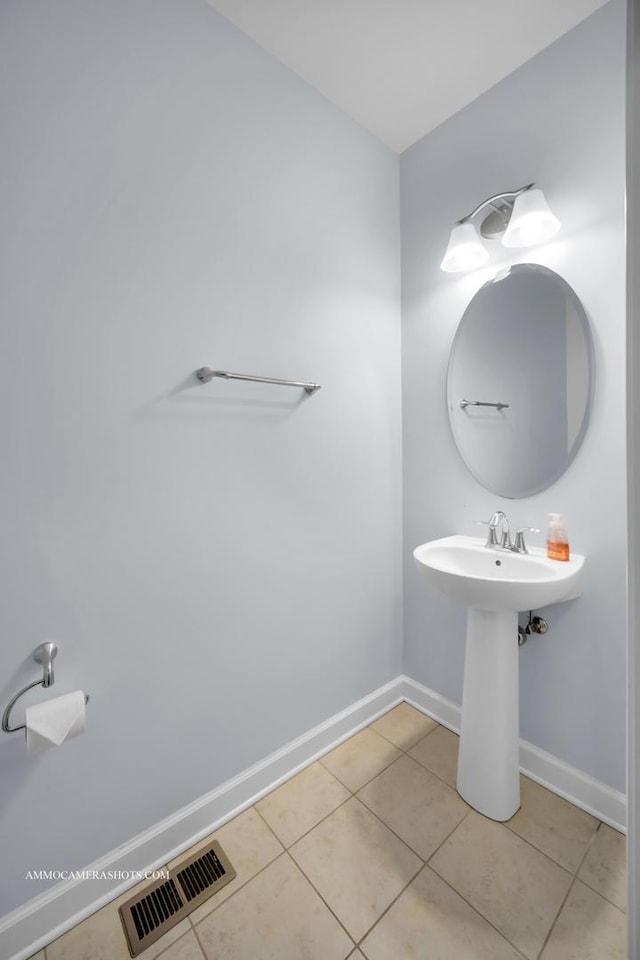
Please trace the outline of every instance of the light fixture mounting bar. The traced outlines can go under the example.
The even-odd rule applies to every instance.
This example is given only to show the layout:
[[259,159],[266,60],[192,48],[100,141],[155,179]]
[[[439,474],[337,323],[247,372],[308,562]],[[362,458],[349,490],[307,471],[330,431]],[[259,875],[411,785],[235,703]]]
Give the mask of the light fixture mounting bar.
[[516,197],[535,186],[535,183],[531,183],[514,191],[503,192],[492,196],[484,200],[469,214],[457,221],[459,223],[465,223],[473,219],[486,207],[491,205],[495,206],[498,201],[502,201],[511,208]]

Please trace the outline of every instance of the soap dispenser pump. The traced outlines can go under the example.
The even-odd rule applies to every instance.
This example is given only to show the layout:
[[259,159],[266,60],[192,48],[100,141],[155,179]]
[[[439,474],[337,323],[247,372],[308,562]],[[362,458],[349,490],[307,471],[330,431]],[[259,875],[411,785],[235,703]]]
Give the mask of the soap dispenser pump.
[[549,521],[548,525],[547,544],[547,555],[550,559],[562,561],[568,561],[570,557],[570,552],[568,538],[565,526],[560,513],[549,513],[548,517]]

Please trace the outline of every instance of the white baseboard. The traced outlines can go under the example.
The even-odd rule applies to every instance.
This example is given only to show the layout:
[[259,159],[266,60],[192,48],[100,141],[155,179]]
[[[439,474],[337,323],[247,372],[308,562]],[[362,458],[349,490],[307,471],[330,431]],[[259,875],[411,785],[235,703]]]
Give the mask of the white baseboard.
[[624,834],[626,834],[627,811],[626,795],[597,780],[589,775],[565,763],[528,742],[520,740],[520,757],[521,771],[532,779]]
[[[400,676],[220,786],[87,867],[88,871],[129,871],[158,869],[247,808],[273,789],[403,700],[407,701],[454,732],[459,732],[461,707],[407,677]],[[0,960],[24,960],[125,891],[135,882],[104,881],[96,897],[96,881],[71,880],[62,882],[0,919]],[[522,772],[620,831],[625,832],[626,800],[623,795],[529,743],[521,741],[520,754]]]
[[[88,871],[129,871],[158,869],[241,812],[273,789],[403,700],[402,678],[397,678],[285,746],[266,758],[87,867]],[[0,919],[0,960],[24,960],[125,891],[138,881],[96,881],[70,880],[61,882]],[[96,887],[101,891],[96,898]]]
[[[520,740],[520,768],[522,773],[621,832],[626,834],[626,796],[578,769],[526,741]],[[402,677],[404,699],[454,732],[459,733],[461,710],[460,706],[407,677]]]

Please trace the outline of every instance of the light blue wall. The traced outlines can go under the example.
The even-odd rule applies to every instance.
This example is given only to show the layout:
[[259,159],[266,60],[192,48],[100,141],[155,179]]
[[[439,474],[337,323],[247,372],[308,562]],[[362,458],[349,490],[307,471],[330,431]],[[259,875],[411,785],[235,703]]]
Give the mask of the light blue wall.
[[[582,599],[541,611],[551,624],[547,635],[530,641],[521,651],[521,735],[527,740],[621,791],[625,786],[625,471],[624,80],[625,4],[615,0],[404,153],[401,159],[403,300],[403,434],[404,468],[405,673],[454,701],[461,702],[465,622],[465,610],[429,588],[412,563],[412,549],[423,541],[453,533],[478,534],[474,519],[487,518],[494,509],[504,508],[515,526],[545,526],[548,510],[564,513],[573,549],[588,556],[588,574]],[[448,424],[445,395],[448,354],[458,321],[474,292],[504,264],[523,261],[538,262],[561,274],[573,287],[587,309],[595,342],[596,386],[591,424],[582,448],[564,476],[544,493],[522,500],[504,500],[485,491],[472,477],[457,454]],[[557,238],[537,250],[509,251],[496,244],[490,267],[468,275],[447,275],[438,270],[452,224],[487,196],[537,181],[564,226]],[[539,369],[540,391],[545,391],[545,369]]]
[[[0,414],[2,421],[1,647],[0,704],[38,674],[30,652],[49,637],[60,644],[55,693],[83,687],[91,694],[87,733],[54,752],[27,759],[22,736],[0,736],[0,916],[41,890],[22,879],[28,869],[79,869],[401,673],[401,502],[398,158],[198,0],[58,0],[54,4],[5,0],[0,7],[0,109],[2,113],[0,268],[3,314],[0,330]],[[201,365],[322,383],[313,398],[291,389],[219,381],[197,386],[192,372]]]

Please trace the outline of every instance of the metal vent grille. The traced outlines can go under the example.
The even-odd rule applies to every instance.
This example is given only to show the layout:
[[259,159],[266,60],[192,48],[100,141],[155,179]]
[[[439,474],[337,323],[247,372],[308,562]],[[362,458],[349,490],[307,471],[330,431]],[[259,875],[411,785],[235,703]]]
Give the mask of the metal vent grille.
[[131,956],[136,957],[201,904],[234,878],[236,873],[218,842],[214,841],[205,848],[179,862],[170,872],[169,879],[154,882],[142,892],[122,905],[119,910]]
[[177,875],[179,881],[188,901],[193,899],[213,885],[220,886],[220,881],[226,876],[226,870],[212,848],[179,871]]
[[170,879],[154,890],[131,905],[131,914],[139,940],[149,936],[152,931],[161,926],[181,908],[185,906],[179,894],[174,881]]

